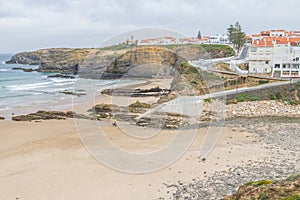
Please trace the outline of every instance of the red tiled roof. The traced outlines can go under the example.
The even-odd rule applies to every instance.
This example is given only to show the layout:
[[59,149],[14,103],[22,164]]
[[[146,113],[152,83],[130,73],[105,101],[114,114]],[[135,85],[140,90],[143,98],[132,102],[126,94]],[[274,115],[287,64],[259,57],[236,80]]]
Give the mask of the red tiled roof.
[[252,34],[252,37],[260,37],[260,34]]
[[254,40],[252,44],[253,46],[268,47],[272,47],[273,45],[272,41],[262,40]]

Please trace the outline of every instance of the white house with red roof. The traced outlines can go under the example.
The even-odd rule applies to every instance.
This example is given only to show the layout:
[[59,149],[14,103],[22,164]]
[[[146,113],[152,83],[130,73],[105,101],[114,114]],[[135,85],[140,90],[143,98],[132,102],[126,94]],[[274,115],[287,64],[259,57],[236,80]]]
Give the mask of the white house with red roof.
[[271,30],[269,31],[261,31],[260,34],[254,34],[247,37],[248,41],[252,40],[252,43],[249,49],[247,58],[249,67],[249,73],[260,74],[269,74],[273,77],[277,77],[288,78],[286,77],[300,78],[300,31]]

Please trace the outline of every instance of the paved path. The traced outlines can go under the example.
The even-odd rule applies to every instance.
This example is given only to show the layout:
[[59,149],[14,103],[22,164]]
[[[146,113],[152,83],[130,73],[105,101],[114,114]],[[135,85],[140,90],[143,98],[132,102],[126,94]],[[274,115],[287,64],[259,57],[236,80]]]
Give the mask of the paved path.
[[[290,83],[290,81],[287,81],[283,82],[279,82],[261,85],[253,87],[247,87],[228,90],[217,92],[199,96],[181,96],[175,99],[157,106],[138,116],[136,119],[139,119],[148,115],[149,115],[154,112],[164,112],[177,113],[190,116],[199,116],[200,112],[201,112],[202,108],[200,104],[204,99],[211,98],[218,98],[224,97],[228,95],[250,91],[267,88],[283,85],[286,85]],[[291,82],[295,82],[298,80],[294,80]]]

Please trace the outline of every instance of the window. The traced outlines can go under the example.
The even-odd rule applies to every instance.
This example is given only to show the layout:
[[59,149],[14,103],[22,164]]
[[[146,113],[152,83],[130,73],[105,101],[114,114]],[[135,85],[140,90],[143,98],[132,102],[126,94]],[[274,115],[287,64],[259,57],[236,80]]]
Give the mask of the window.
[[257,51],[257,47],[252,47],[251,50],[251,52],[256,52]]
[[299,74],[299,72],[298,71],[294,71],[290,74],[293,76],[298,76]]
[[275,68],[280,68],[280,64],[275,64]]
[[269,61],[266,61],[266,64],[269,64]]
[[266,68],[263,70],[266,72],[269,70]]
[[296,57],[295,60],[298,61],[299,61],[299,57]]
[[290,75],[290,72],[283,72],[283,75]]
[[283,66],[284,70],[286,67],[286,65],[284,63]]

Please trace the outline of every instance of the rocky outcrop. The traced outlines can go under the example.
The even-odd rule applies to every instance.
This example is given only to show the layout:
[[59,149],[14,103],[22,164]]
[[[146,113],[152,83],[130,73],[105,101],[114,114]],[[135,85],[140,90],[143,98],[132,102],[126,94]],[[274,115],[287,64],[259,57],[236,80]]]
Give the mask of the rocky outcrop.
[[35,65],[39,65],[41,61],[40,55],[41,54],[36,51],[37,52],[27,52],[19,53],[11,57],[12,58],[8,61],[5,62],[8,64],[22,64]]
[[239,189],[234,195],[226,197],[225,200],[243,200],[262,199],[266,199],[296,200],[300,199],[300,174],[296,174],[298,175],[293,175],[288,178],[287,180],[277,181],[273,181],[263,180],[255,182],[249,182],[239,188]]
[[21,70],[25,72],[30,72],[37,71],[37,69],[27,68],[15,67],[11,69],[14,70]]
[[68,95],[78,96],[79,97],[87,94],[83,92],[73,91],[63,91],[61,92],[60,93]]
[[34,65],[39,65],[38,72],[51,72],[69,74],[79,74],[80,77],[89,78],[116,79],[124,76],[135,77],[149,77],[171,75],[175,72],[171,70],[187,59],[188,60],[198,59],[199,55],[203,58],[210,58],[210,52],[214,57],[223,56],[231,56],[230,49],[226,46],[207,45],[202,48],[200,46],[186,45],[180,45],[176,46],[153,46],[127,47],[122,49],[108,48],[90,48],[80,49],[62,48],[44,49],[31,52],[25,52],[14,55],[7,63],[9,64],[14,63]]
[[87,116],[70,111],[65,112],[57,111],[46,111],[40,110],[35,113],[31,113],[26,115],[14,116],[12,118],[13,121],[32,121],[49,120],[53,119],[60,120],[64,120],[68,118],[75,118],[90,119]]
[[75,79],[76,77],[71,75],[57,74],[53,75],[49,75],[48,78],[64,78],[71,79]]
[[103,94],[117,96],[122,96],[141,97],[148,97],[150,96],[159,97],[167,95],[171,91],[168,89],[162,89],[158,87],[153,87],[155,88],[145,89],[130,89],[122,88],[110,89],[106,89],[100,92]]
[[52,49],[43,49],[31,52],[27,52],[19,53],[13,56],[12,56],[10,60],[5,63],[10,64],[20,64],[39,65],[38,72],[53,72],[71,74],[76,74],[78,71],[78,66],[82,63],[84,58],[93,50],[91,49],[82,49],[60,48],[54,48]]
[[111,62],[108,66],[103,72],[101,78],[122,78],[169,78],[173,77],[174,73],[174,69],[182,63],[186,59],[184,59],[174,52],[168,49],[163,47],[151,46],[147,46],[143,47],[138,47],[131,50],[120,56]]

